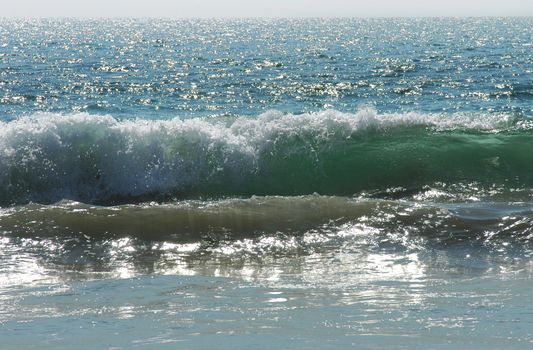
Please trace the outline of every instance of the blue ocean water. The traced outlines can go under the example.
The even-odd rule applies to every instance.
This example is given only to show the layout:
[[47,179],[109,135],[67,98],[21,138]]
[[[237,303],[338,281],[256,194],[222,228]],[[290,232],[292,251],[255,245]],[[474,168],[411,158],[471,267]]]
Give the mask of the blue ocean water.
[[266,349],[271,348],[453,349],[460,348],[526,349],[533,343],[533,299],[530,290],[533,268],[533,18],[148,20],[0,19],[0,340],[7,349],[180,348]]
[[330,109],[352,113],[362,106],[372,106],[383,112],[500,112],[531,117],[531,18],[507,18],[485,19],[400,19],[212,20],[171,21],[167,20],[3,20],[0,29],[2,44],[0,51],[2,102],[0,112],[4,120],[40,112],[108,114],[121,119],[156,119],[205,116],[255,116],[272,109],[290,113],[314,112]]

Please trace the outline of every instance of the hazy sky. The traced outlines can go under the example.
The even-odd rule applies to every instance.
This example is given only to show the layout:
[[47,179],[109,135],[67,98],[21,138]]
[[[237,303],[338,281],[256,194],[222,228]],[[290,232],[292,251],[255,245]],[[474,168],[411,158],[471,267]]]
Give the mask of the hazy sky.
[[295,17],[344,16],[348,17],[417,16],[533,16],[533,0],[187,0],[23,0],[0,0],[0,17],[171,17],[175,18],[190,17]]

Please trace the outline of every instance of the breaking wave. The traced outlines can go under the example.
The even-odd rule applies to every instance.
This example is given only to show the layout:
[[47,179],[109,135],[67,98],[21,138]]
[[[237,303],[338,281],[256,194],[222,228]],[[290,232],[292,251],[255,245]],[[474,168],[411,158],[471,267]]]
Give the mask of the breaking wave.
[[361,191],[385,189],[396,186],[407,188],[419,187],[436,182],[476,181],[482,183],[519,183],[525,187],[533,185],[533,123],[528,119],[506,114],[379,114],[371,109],[364,109],[352,114],[332,110],[296,115],[271,111],[254,118],[247,117],[233,118],[226,117],[161,120],[118,120],[110,116],[40,114],[0,123],[0,205],[7,206],[32,202],[50,203],[65,199],[101,204],[127,203],[154,200],[235,197],[257,195],[298,195],[313,194],[350,196]]

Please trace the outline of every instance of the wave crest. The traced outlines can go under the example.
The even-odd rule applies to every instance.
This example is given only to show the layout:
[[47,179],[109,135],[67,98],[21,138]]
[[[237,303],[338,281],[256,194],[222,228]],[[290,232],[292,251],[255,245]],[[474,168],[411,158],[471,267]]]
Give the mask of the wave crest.
[[118,120],[112,117],[83,114],[66,115],[44,114],[21,118],[0,125],[0,206],[32,201],[49,202],[65,199],[96,203],[109,203],[158,198],[212,196],[267,195],[293,195],[313,193],[350,195],[361,190],[401,186],[408,187],[434,181],[499,179],[503,181],[509,178],[531,181],[533,167],[531,122],[508,115],[459,114],[447,115],[408,113],[404,114],[379,114],[368,108],[352,114],[332,110],[296,115],[271,111],[254,118],[206,118],[159,120]]

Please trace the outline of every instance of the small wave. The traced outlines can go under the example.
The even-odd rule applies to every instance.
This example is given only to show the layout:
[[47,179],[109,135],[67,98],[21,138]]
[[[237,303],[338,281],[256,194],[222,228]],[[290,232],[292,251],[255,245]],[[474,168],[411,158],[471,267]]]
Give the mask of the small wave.
[[145,201],[155,199],[247,196],[254,195],[298,195],[315,193],[337,195],[351,195],[360,191],[401,186],[408,188],[438,181],[483,180],[533,182],[532,126],[530,121],[505,114],[379,114],[369,108],[350,114],[332,110],[296,115],[271,111],[254,118],[205,118],[161,120],[118,120],[110,116],[79,114],[70,115],[42,114],[0,123],[0,205],[5,206],[33,201],[49,203],[64,199],[103,204]]
[[77,202],[63,201],[49,205],[31,204],[0,210],[0,231],[7,234],[30,237],[56,235],[64,236],[81,234],[93,237],[118,236],[133,236],[151,239],[175,239],[181,242],[196,241],[204,235],[230,233],[234,239],[244,236],[282,231],[286,233],[295,232],[302,232],[333,222],[346,222],[347,218],[357,218],[363,215],[369,215],[379,201],[364,201],[358,202],[350,198],[312,195],[295,197],[254,197],[247,199],[232,199],[209,201],[190,200],[181,202],[160,204],[154,203],[133,204],[105,207],[95,206]]
[[103,207],[68,201],[62,201],[51,205],[31,204],[0,210],[0,231],[4,236],[36,238],[57,237],[89,237],[96,239],[131,237],[154,241],[173,241],[183,243],[216,240],[234,241],[246,238],[255,238],[281,234],[287,237],[297,237],[312,232],[334,237],[342,237],[345,230],[362,230],[366,234],[385,234],[402,241],[407,234],[420,239],[459,241],[464,239],[470,241],[500,238],[504,240],[511,238],[530,243],[532,237],[532,203],[520,202],[424,203],[401,200],[369,199],[332,196],[309,195],[292,197],[273,196],[202,201],[192,200],[164,204],[148,203]]

